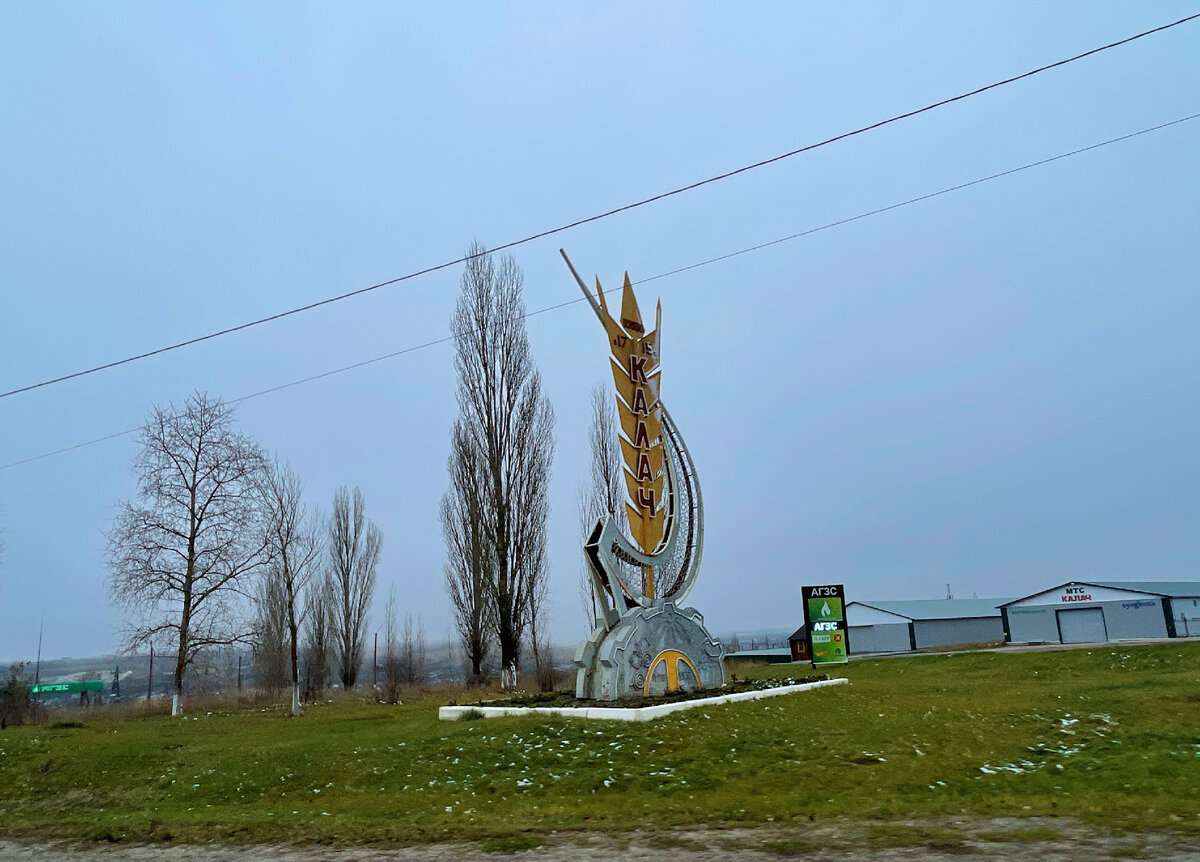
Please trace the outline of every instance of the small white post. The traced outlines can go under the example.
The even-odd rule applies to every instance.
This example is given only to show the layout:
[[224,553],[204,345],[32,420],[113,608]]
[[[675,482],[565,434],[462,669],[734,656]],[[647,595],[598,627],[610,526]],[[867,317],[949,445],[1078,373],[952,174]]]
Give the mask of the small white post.
[[172,710],[171,715],[174,717],[181,715],[180,702],[180,698],[178,693],[172,694]]

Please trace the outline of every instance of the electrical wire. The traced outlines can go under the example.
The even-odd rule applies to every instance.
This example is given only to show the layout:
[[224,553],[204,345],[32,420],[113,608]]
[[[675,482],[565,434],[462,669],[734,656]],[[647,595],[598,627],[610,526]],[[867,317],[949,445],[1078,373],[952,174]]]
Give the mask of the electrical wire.
[[[1036,75],[1170,29],[1200,18],[1198,13],[992,83],[805,146],[587,217],[496,246],[486,253],[506,250],[678,195],[874,130]],[[1,399],[99,372],[268,323],[462,264],[479,255],[466,255],[461,257],[361,288],[131,356],[0,393]]]
[[[1184,117],[982,177],[792,234],[634,281],[633,285],[641,285],[780,244],[985,183],[1184,123],[1200,118],[1200,112]],[[275,386],[230,400],[229,404],[237,404],[267,395],[456,340],[457,336],[451,334],[379,356]],[[1,465],[1,471],[73,451],[82,448],[142,431],[144,425]],[[524,320],[583,302],[581,297],[540,308],[520,316]],[[604,292],[612,293],[623,288],[615,287]]]

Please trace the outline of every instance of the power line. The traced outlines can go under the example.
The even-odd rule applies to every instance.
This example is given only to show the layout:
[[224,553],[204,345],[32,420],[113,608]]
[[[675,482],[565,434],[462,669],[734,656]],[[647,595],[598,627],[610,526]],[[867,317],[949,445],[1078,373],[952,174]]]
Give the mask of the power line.
[[[1164,123],[979,178],[782,237],[634,281],[634,285],[641,285],[770,247],[991,181],[1200,118],[1198,113]],[[457,336],[451,334],[396,351],[255,392],[232,400],[227,403],[236,404],[377,363],[455,340]],[[145,425],[130,429],[1,465],[1,471],[142,431]],[[526,319],[583,302],[581,297],[526,312],[520,319]],[[615,286],[604,293],[611,293],[621,289]]]
[[[609,210],[499,245],[489,251],[502,251],[622,213],[772,164],[930,111],[1033,76],[1126,44],[1200,18],[1198,13],[1178,20],[1034,69],[826,139]],[[348,292],[124,358],[0,393],[0,399],[85,376],[271,322],[462,264],[479,255],[466,255],[461,257]]]
[[1143,135],[1200,118],[1198,113],[1047,158],[903,201],[749,247],[643,279],[636,283],[641,284],[701,267],[850,223],[997,179]]

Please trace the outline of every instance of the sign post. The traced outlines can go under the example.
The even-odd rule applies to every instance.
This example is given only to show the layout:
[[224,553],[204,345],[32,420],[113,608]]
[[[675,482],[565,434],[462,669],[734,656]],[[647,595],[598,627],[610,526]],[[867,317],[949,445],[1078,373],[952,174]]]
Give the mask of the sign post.
[[811,663],[815,669],[818,665],[847,663],[849,652],[848,632],[845,611],[844,585],[802,586],[805,625]]

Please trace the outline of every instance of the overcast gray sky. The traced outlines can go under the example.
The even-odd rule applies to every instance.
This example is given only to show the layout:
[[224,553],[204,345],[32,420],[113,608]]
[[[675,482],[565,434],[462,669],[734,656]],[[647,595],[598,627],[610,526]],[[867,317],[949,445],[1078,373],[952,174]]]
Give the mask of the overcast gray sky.
[[[1194,13],[1196,3],[640,4],[22,4],[5,8],[0,53],[0,392],[378,282],[462,255],[473,237],[492,246],[838,134]],[[1200,579],[1199,389],[1200,120],[994,181],[639,287],[643,309],[663,302],[663,394],[696,460],[708,509],[704,565],[692,601],[715,632],[798,625],[802,583],[845,582],[850,598],[917,598],[1021,595],[1070,579]],[[1200,21],[927,114],[515,250],[531,310],[577,298],[578,290],[556,253],[562,244],[586,278],[648,277],[1200,111]],[[306,478],[311,502],[327,508],[337,485],[358,485],[385,537],[377,607],[391,585],[435,637],[449,628],[437,513],[454,410],[452,348],[441,345],[245,402],[237,422]],[[445,336],[461,273],[457,268],[132,365],[0,400],[0,464],[138,426],[153,403],[182,402],[195,387],[230,399]],[[32,657],[42,616],[48,657],[108,652],[121,619],[107,604],[103,547],[117,501],[134,493],[129,436],[0,471],[0,659]],[[607,377],[605,337],[583,303],[533,317],[528,331],[558,417],[551,528],[553,638],[579,640],[577,487],[586,472],[589,387]]]

